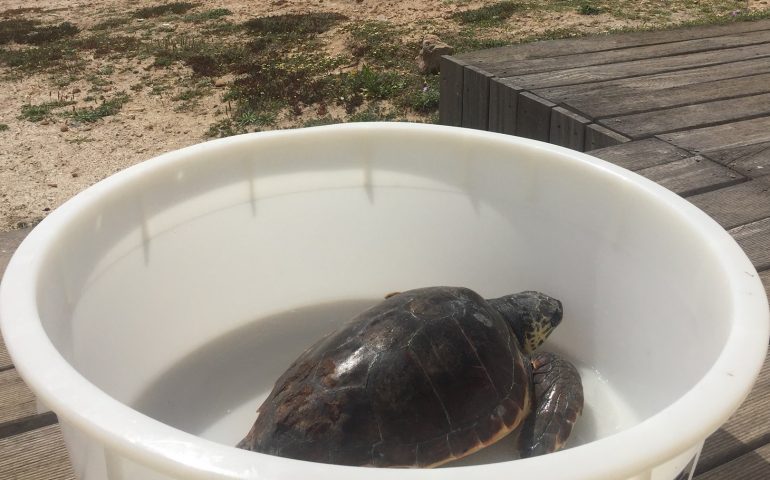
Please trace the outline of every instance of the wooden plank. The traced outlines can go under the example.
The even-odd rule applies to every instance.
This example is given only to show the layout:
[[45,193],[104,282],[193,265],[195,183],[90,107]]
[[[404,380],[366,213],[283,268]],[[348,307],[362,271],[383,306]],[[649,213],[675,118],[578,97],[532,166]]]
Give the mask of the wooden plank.
[[608,118],[598,122],[633,139],[639,139],[649,137],[656,134],[719,124],[747,118],[770,114],[770,93],[762,94],[685,106],[662,109],[654,111]]
[[556,106],[551,112],[550,143],[573,149],[579,151],[583,151],[585,146],[585,136],[586,126],[591,123],[591,120],[561,107]]
[[738,121],[727,124],[659,135],[660,139],[695,153],[706,153],[714,150],[730,148],[770,141],[770,116],[766,116],[748,120]]
[[680,41],[653,45],[636,45],[625,48],[598,52],[578,53],[570,55],[526,60],[512,60],[504,56],[483,63],[483,68],[495,75],[506,76],[513,72],[517,75],[531,74],[556,71],[572,68],[603,65],[694,53],[770,43],[770,31],[764,30],[755,32],[741,33],[696,39],[685,39]]
[[559,39],[507,46],[460,54],[455,56],[459,59],[479,65],[496,60],[503,57],[518,61],[531,59],[570,55],[589,52],[594,52],[617,49],[642,45],[652,45],[697,38],[702,38],[770,29],[770,21],[765,20],[751,22],[733,23],[725,25],[715,25],[654,31],[634,32],[615,34],[594,35],[576,38]]
[[[648,75],[589,83],[533,89],[533,93],[553,101],[583,108],[592,108],[589,103],[593,101],[598,103],[597,110],[608,109],[619,100],[631,95],[644,95],[651,97],[665,89],[687,92],[687,87],[724,80],[736,79],[770,72],[770,57],[756,58],[728,63]],[[607,116],[616,114],[611,112],[600,116]],[[599,90],[602,95],[595,95]]]
[[766,57],[770,56],[770,49],[765,45],[755,45],[744,47],[740,47],[689,54],[602,65],[574,68],[557,71],[523,75],[519,75],[514,66],[508,69],[492,72],[502,78],[510,78],[518,85],[527,90],[533,89],[602,81],[647,75],[703,66],[725,64],[741,60]]
[[[26,236],[31,230],[31,228],[25,228],[6,232],[0,232],[0,277],[1,279],[7,265],[16,249]],[[12,366],[12,362],[8,353],[1,334],[0,335],[0,371],[6,370]]]
[[[766,218],[761,220],[737,227],[729,231],[750,259],[757,270],[770,269],[770,218]],[[770,202],[770,195],[767,200]]]
[[2,276],[9,261],[16,249],[31,230],[31,228],[26,228],[4,232],[0,232],[0,277]]
[[32,416],[37,414],[35,397],[18,375],[14,368],[0,372],[0,425],[11,422],[19,421],[21,419]]
[[595,124],[590,124],[586,126],[585,135],[585,142],[584,151],[589,151],[603,148],[624,143],[629,141],[628,138],[603,126]]
[[58,425],[52,425],[18,435],[0,439],[0,478],[18,480],[74,480],[75,478],[63,440],[60,429]]
[[462,121],[463,72],[466,64],[460,60],[449,56],[443,56],[440,63],[440,82],[439,123],[443,125],[454,126],[460,126]]
[[746,480],[767,480],[770,476],[770,443],[752,451],[747,453],[738,458],[730,461],[694,478],[697,480],[731,480],[735,479]]
[[627,169],[634,171],[683,159],[691,156],[688,152],[656,138],[629,142],[596,150],[589,151],[588,153],[595,156]]
[[740,183],[746,180],[744,177],[723,166],[699,156],[694,156],[668,163],[643,169],[636,172],[682,196],[688,196]]
[[696,473],[706,472],[731,459],[747,453],[767,443],[770,439],[770,374],[770,353],[766,358],[764,364],[752,390],[742,405],[721,428],[706,440],[696,469]]
[[489,115],[489,131],[498,132],[513,135],[516,133],[516,121],[518,96],[521,92],[521,89],[502,79],[492,78],[490,82]]
[[762,177],[733,186],[689,197],[688,200],[713,218],[727,230],[765,218],[770,217],[770,177]]
[[546,142],[549,141],[551,124],[551,109],[556,106],[554,103],[528,92],[523,92],[518,96],[517,106],[516,135]]
[[770,141],[758,143],[708,151],[707,157],[711,159],[751,178],[756,178],[770,174]]
[[462,120],[461,124],[463,127],[487,130],[489,117],[489,86],[491,75],[478,67],[472,66],[467,66],[463,72]]
[[[611,90],[603,89],[601,95],[583,95],[561,101],[567,105],[583,112],[594,118],[603,118],[634,114],[646,111],[668,109],[675,107],[712,102],[716,100],[744,97],[770,92],[770,72],[745,77],[731,78],[664,89],[653,80],[642,86],[638,80],[633,86],[625,85]],[[722,66],[724,70],[730,71]]]

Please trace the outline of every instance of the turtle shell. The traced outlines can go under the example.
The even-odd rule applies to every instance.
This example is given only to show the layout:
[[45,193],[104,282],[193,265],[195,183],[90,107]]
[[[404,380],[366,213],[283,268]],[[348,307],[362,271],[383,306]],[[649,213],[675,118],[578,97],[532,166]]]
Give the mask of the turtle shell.
[[364,466],[393,467],[430,467],[460,458],[502,438],[520,423],[530,409],[531,369],[506,322],[483,298],[467,288],[432,287],[407,291],[393,296],[357,316],[303,353],[277,381],[273,390],[259,409],[259,415],[251,431],[238,447],[269,454],[317,462]]

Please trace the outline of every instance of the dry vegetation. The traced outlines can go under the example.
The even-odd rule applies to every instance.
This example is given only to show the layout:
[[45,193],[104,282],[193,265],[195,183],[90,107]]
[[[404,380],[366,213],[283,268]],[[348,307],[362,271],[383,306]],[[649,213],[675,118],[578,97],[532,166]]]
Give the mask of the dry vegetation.
[[460,52],[519,42],[634,29],[660,28],[689,23],[715,23],[767,17],[768,1],[658,0],[455,1],[451,0],[316,0],[152,2],[103,1],[95,2],[50,1],[38,2],[5,1],[0,19],[0,231],[32,224],[72,195],[109,174],[162,152],[215,137],[266,129],[299,127],[349,121],[388,120],[435,122],[438,108],[438,75],[419,75],[414,62],[423,36],[433,33]]

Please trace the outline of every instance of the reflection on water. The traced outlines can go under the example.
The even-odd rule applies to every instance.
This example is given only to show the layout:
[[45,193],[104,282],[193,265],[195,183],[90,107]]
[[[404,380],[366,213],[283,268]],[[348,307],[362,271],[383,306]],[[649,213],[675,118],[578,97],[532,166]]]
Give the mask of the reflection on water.
[[[134,408],[158,420],[190,433],[230,445],[235,445],[247,432],[255,419],[256,409],[272,388],[273,383],[302,351],[338,325],[374,304],[381,299],[360,299],[304,307],[254,321],[209,343],[180,361],[157,378],[132,404]],[[573,447],[610,434],[635,424],[638,419],[620,397],[594,369],[576,362],[583,380],[586,403],[583,413],[568,444]],[[510,437],[446,467],[508,461],[516,458],[514,437]]]

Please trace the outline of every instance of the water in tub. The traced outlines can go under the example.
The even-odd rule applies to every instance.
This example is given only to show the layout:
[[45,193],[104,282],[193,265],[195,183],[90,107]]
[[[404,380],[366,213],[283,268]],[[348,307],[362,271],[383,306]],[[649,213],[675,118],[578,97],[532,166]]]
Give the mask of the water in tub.
[[[161,374],[133,403],[138,410],[179,429],[224,444],[235,445],[248,431],[256,417],[256,410],[271,390],[274,382],[305,348],[340,323],[376,303],[379,298],[338,302],[302,308],[260,319],[210,342]],[[568,447],[583,444],[630,427],[639,421],[634,412],[595,368],[570,359],[577,366],[583,381],[585,400],[584,411],[568,443]],[[513,437],[509,437],[459,461],[450,463],[446,467],[499,462],[516,458]],[[546,343],[544,349],[559,351]]]

